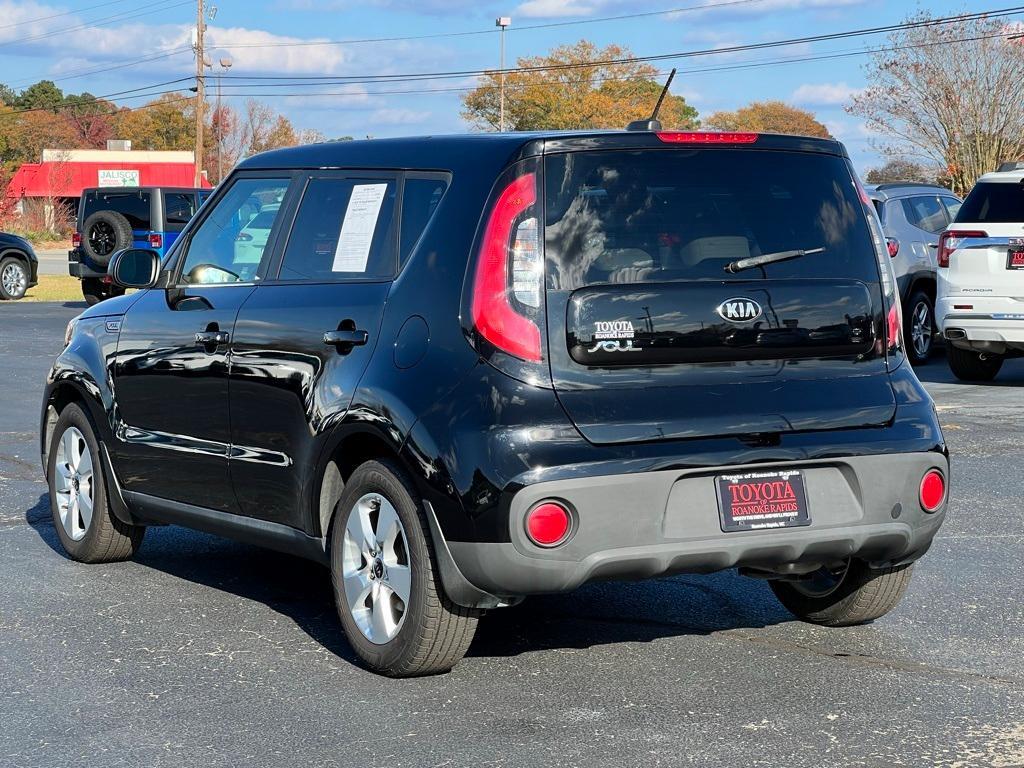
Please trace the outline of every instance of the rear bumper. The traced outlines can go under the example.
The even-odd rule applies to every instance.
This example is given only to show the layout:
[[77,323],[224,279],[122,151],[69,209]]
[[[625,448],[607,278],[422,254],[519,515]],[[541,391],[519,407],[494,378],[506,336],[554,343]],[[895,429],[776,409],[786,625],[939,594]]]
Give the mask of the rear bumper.
[[[910,562],[925,554],[944,517],[946,504],[935,513],[925,513],[918,504],[919,482],[929,468],[938,468],[948,477],[948,460],[941,452],[929,452],[851,457],[786,464],[744,465],[742,470],[800,467],[804,472],[811,523],[807,527],[723,533],[720,524],[714,477],[738,470],[734,467],[675,470],[554,481],[527,486],[514,495],[509,512],[510,543],[448,542],[451,554],[462,575],[475,587],[495,595],[511,596],[567,591],[593,580],[647,578],[683,572],[708,572],[740,566],[773,570],[791,564],[802,567],[853,556],[877,565]],[[552,498],[566,500],[577,513],[577,526],[569,542],[553,550],[535,547],[525,535],[525,513],[538,501]]]
[[68,253],[68,271],[70,275],[79,279],[88,278],[101,278],[107,275],[106,267],[98,267],[94,265],[78,250],[70,250]]
[[1009,349],[1024,350],[1024,302],[1008,297],[979,298],[972,296],[940,299],[937,303],[936,315],[943,337],[957,346],[1000,354]]

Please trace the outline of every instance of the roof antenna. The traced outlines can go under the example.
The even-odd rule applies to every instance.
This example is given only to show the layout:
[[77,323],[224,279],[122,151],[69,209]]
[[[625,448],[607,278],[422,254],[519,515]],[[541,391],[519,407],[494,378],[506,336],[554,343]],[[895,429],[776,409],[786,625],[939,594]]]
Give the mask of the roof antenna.
[[673,68],[670,73],[653,111],[650,119],[633,121],[628,124],[626,128],[627,131],[661,131],[662,125],[658,119],[658,115],[663,102],[669,90],[671,84],[676,73],[676,68]]

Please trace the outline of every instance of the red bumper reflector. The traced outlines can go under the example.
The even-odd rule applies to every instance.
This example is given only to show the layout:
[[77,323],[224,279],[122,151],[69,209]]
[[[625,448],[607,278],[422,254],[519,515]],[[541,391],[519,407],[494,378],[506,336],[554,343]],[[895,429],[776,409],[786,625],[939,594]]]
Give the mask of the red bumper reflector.
[[727,132],[656,132],[657,137],[663,142],[668,143],[715,144],[749,144],[754,143],[759,139],[759,134],[753,133]]
[[563,505],[556,502],[543,502],[531,509],[526,518],[526,528],[529,538],[535,543],[541,546],[548,547],[556,546],[566,540],[571,529],[571,518],[568,511]]
[[945,477],[937,470],[932,469],[927,472],[922,479],[920,487],[920,503],[923,509],[927,512],[934,512],[941,506],[945,499],[946,492]]

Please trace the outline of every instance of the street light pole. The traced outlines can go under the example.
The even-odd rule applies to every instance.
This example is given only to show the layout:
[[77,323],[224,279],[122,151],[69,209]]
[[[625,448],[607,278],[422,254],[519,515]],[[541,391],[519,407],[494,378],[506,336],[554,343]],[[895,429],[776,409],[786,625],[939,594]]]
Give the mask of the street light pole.
[[504,16],[497,18],[495,23],[500,29],[500,96],[499,119],[499,131],[503,132],[505,129],[505,30],[511,23],[511,17]]
[[204,45],[205,23],[204,0],[197,0],[197,20],[194,45],[196,56],[196,94],[195,117],[195,143],[194,156],[195,168],[194,183],[196,187],[201,187],[203,160],[203,138],[205,95],[205,75],[204,71],[205,61]]

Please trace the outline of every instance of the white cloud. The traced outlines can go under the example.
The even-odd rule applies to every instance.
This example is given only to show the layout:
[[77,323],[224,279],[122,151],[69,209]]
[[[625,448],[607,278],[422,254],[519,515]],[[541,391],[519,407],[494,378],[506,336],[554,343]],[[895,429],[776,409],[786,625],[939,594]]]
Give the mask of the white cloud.
[[430,111],[419,111],[401,108],[384,108],[374,111],[369,117],[369,121],[371,125],[408,125],[421,124],[431,117]]
[[578,16],[588,16],[606,4],[600,0],[589,2],[585,0],[528,0],[517,7],[514,12],[515,15],[531,18],[554,18]]
[[838,83],[804,84],[796,89],[789,99],[797,104],[821,106],[838,106],[847,104],[856,96],[862,93],[864,89],[851,87],[845,82]]

